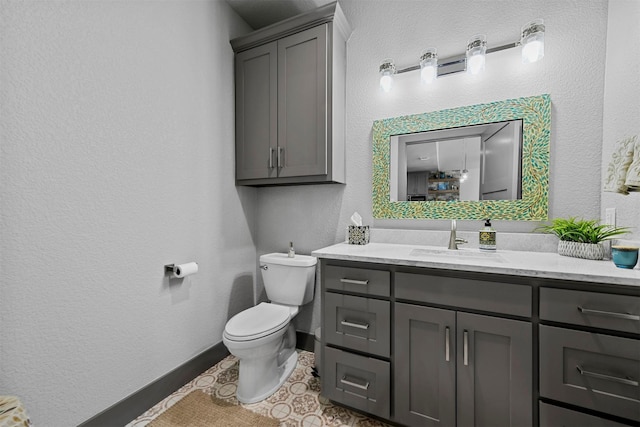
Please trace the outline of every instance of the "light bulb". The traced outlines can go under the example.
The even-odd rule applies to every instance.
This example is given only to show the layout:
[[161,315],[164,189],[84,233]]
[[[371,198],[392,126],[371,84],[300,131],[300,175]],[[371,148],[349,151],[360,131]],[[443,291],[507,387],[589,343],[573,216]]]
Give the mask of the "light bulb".
[[437,52],[435,48],[428,48],[421,56],[420,66],[421,70],[420,74],[421,76],[421,82],[424,84],[429,84],[433,82],[437,77]]
[[468,60],[468,72],[473,75],[477,75],[484,70],[485,66],[485,55],[473,55]]
[[486,43],[486,37],[483,35],[475,35],[468,41],[466,55],[467,67],[467,71],[469,74],[476,75],[483,71],[485,67]]
[[394,75],[396,70],[392,59],[386,59],[380,66],[379,71],[381,76],[380,79],[380,85],[381,89],[385,92],[389,92],[391,90],[393,83],[393,73]]
[[393,82],[393,78],[391,75],[387,74],[388,75],[382,75],[380,79],[380,85],[381,89],[385,92],[389,92],[391,90]]
[[425,84],[429,84],[433,82],[435,80],[436,76],[436,68],[432,66],[426,66],[422,68],[421,73],[421,82]]
[[544,39],[545,27],[542,19],[537,19],[528,23],[522,28],[520,44],[522,45],[521,57],[524,64],[536,62],[544,57]]

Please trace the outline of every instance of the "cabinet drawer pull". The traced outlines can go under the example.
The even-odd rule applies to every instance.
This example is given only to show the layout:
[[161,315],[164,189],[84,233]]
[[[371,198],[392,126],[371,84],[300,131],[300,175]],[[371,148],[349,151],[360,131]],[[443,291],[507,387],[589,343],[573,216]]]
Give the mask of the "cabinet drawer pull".
[[596,378],[610,381],[633,386],[639,386],[639,382],[629,378],[622,378],[594,372],[583,370],[581,366],[577,365],[576,364],[576,368],[581,375]]
[[468,336],[468,331],[464,330],[463,335],[463,360],[464,366],[468,366],[468,354],[469,350],[468,345],[469,347]]
[[344,278],[341,278],[340,281],[342,283],[351,284],[364,285],[368,285],[369,281],[370,280],[360,280]]
[[269,168],[272,169],[274,168],[273,159],[274,149],[275,148],[271,147],[269,149]]
[[578,309],[582,314],[591,315],[597,315],[622,319],[640,321],[640,315],[636,315],[632,314],[624,313],[611,312],[598,310],[584,308],[578,305]]
[[450,360],[450,328],[446,326],[445,331],[445,359],[448,363]]
[[369,386],[369,382],[365,381],[364,385],[360,384],[347,380],[347,376],[343,376],[340,381],[343,384],[347,385],[364,390],[368,390]]
[[340,322],[342,324],[340,325],[356,328],[366,330],[369,328],[369,324],[365,324],[355,323],[344,320]]

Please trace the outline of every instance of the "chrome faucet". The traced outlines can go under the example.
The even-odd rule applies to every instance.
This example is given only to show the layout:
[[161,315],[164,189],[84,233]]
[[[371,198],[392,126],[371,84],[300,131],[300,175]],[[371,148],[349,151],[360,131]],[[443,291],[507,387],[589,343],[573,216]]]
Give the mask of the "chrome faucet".
[[457,238],[456,235],[456,229],[457,227],[456,220],[451,220],[451,228],[450,239],[448,249],[451,250],[458,250],[458,244],[468,243],[468,241],[461,238]]

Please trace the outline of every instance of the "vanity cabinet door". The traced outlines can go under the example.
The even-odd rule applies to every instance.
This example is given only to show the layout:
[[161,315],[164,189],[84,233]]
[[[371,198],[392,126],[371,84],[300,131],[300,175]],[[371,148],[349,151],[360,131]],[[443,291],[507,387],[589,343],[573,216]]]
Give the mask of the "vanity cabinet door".
[[395,421],[408,426],[441,426],[446,427],[455,425],[455,365],[456,361],[455,330],[455,311],[400,303],[395,304],[395,364],[394,381]]
[[532,399],[532,325],[528,322],[457,312],[457,406],[457,426],[508,426],[521,427],[533,425]]

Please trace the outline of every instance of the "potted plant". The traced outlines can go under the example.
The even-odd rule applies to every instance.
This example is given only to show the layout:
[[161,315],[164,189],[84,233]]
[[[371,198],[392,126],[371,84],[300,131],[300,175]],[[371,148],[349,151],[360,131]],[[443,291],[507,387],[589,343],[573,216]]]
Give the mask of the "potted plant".
[[576,219],[574,216],[567,219],[563,218],[557,218],[552,220],[551,224],[543,225],[536,229],[548,233],[554,234],[560,239],[557,252],[561,255],[596,260],[604,259],[605,251],[603,241],[612,239],[612,238],[629,232],[631,230],[627,227],[619,227],[603,224],[599,224],[597,220]]

